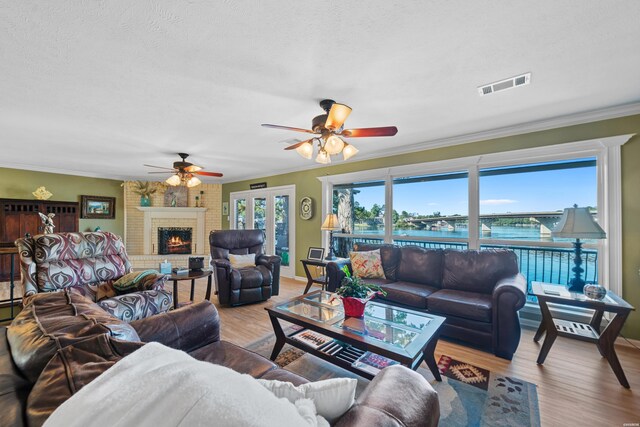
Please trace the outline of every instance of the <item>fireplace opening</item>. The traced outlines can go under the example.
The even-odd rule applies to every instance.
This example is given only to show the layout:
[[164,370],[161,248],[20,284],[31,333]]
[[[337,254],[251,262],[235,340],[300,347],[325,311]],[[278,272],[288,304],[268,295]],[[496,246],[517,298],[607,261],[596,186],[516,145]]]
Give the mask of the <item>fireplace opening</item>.
[[168,227],[158,227],[158,255],[173,254],[192,254],[192,228]]

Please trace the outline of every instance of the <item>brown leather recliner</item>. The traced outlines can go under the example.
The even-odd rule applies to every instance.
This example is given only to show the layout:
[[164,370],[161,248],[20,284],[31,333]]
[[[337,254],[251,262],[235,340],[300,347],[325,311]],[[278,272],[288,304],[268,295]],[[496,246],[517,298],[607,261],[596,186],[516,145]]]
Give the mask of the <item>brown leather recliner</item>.
[[[217,282],[218,297],[221,304],[232,306],[268,300],[271,296],[279,294],[279,282],[281,258],[275,255],[264,255],[264,235],[262,230],[257,230],[234,230],[212,231],[209,236],[211,255],[211,265],[214,271]],[[233,268],[229,260],[229,254],[246,255],[252,253],[256,255],[254,267]]]

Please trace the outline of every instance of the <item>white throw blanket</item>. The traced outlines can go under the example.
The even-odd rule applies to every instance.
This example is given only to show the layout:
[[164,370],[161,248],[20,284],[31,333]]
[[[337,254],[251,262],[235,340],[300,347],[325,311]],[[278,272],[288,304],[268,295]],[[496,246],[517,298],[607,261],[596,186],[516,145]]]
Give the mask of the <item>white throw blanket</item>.
[[196,360],[187,354],[156,343],[149,343],[120,361],[78,392],[57,409],[45,423],[47,427],[94,426],[147,426],[151,427],[180,426],[272,426],[276,427],[328,426],[327,422],[316,415],[314,403],[308,399],[298,400],[294,405],[285,399],[279,399],[250,376],[241,374],[222,366]]

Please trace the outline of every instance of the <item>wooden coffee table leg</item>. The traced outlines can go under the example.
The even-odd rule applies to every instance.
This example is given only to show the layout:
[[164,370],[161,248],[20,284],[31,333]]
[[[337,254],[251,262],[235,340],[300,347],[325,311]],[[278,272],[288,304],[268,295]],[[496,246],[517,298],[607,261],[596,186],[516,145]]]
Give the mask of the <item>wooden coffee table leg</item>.
[[620,384],[626,388],[631,388],[616,354],[614,345],[617,337],[628,316],[628,313],[617,313],[609,323],[598,340],[598,346],[601,351],[608,361]]
[[191,282],[190,297],[190,301],[193,302],[194,298],[194,297],[195,279],[192,279]]
[[177,280],[173,280],[173,293],[174,309],[177,309],[178,303],[178,282]]
[[285,335],[283,330],[278,320],[275,316],[270,315],[270,320],[272,324],[276,337],[276,341],[273,348],[270,358],[273,362],[274,361],[282,349],[285,343]]
[[207,284],[207,288],[205,298],[210,301],[212,284],[212,275],[209,275],[208,278]]
[[424,353],[424,360],[437,381],[442,381],[441,375],[438,368],[435,358],[434,354],[435,348],[437,344],[438,339],[438,335],[435,335],[429,342],[425,348]]
[[537,360],[537,364],[543,364],[550,349],[558,335],[553,318],[545,301],[539,300],[539,305],[541,309],[542,315],[542,321],[544,324],[544,328],[546,331],[546,336]]

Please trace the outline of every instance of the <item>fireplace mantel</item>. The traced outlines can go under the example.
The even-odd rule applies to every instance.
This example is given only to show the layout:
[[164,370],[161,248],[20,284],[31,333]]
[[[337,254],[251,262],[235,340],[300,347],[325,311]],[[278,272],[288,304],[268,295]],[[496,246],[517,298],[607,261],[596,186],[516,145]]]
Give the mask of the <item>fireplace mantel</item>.
[[208,208],[182,207],[135,207],[140,211],[144,212],[143,235],[144,236],[143,247],[145,255],[152,255],[152,234],[154,230],[152,230],[152,219],[177,219],[188,218],[197,220],[197,226],[193,236],[196,246],[198,252],[203,252],[205,245],[205,213]]

